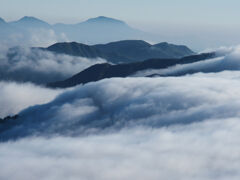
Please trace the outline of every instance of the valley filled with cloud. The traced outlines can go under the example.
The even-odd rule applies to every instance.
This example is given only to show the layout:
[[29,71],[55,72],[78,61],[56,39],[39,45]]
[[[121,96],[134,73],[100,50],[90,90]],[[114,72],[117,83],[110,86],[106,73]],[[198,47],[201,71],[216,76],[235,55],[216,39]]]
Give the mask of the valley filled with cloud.
[[[125,179],[133,178],[144,179],[148,178],[153,179],[194,179],[237,179],[239,175],[239,155],[238,150],[239,144],[237,139],[240,128],[239,119],[240,71],[225,71],[220,73],[211,73],[207,74],[201,73],[181,77],[155,78],[115,78],[85,85],[63,91],[55,100],[50,99],[60,93],[55,90],[48,90],[47,96],[44,92],[39,92],[44,99],[36,99],[35,104],[50,101],[42,105],[33,106],[20,112],[18,121],[14,120],[7,126],[0,124],[1,136],[0,153],[4,156],[0,160],[1,167],[0,176],[3,180],[7,177],[24,179],[35,178],[48,179],[64,179],[68,178],[77,179]],[[5,107],[11,107],[11,101],[6,100]],[[51,91],[53,95],[48,97]],[[35,102],[29,102],[32,106]],[[32,171],[26,172],[26,168]],[[32,90],[37,87],[32,86]]]
[[[202,52],[187,46],[184,42],[188,42],[196,47],[202,47],[207,44],[218,44],[227,38],[227,33],[233,30],[226,31],[226,37],[213,43],[215,36],[210,38],[208,42],[197,45],[195,39],[205,40],[209,38],[204,36],[207,31],[202,32],[202,37],[195,37],[191,34],[183,34],[195,30],[194,24],[187,25],[193,29],[184,29],[181,25],[175,22],[175,26],[180,28],[173,29],[166,34],[159,36],[134,28],[122,20],[100,15],[77,23],[49,23],[38,18],[25,15],[17,20],[0,18],[0,180],[64,180],[68,179],[75,180],[157,180],[161,179],[166,180],[239,180],[240,174],[240,143],[238,139],[240,135],[240,46],[235,44],[228,47],[208,47]],[[172,37],[173,42],[154,42],[166,36]],[[159,32],[163,32],[168,27],[174,27],[171,21]],[[171,32],[179,31],[178,40]],[[158,16],[171,20],[171,15]],[[144,14],[150,14],[145,6],[149,3],[144,6]],[[207,28],[207,23],[198,30]],[[187,18],[183,24],[188,24]],[[174,44],[179,41],[183,44]]]

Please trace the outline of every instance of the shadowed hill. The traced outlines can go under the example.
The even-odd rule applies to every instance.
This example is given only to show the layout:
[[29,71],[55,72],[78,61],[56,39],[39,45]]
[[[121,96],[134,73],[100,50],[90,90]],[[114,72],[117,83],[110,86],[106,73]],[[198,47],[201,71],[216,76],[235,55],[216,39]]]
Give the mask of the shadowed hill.
[[61,53],[76,56],[89,57],[94,58],[98,57],[103,58],[113,63],[128,63],[146,60],[146,59],[161,58],[180,58],[186,56],[192,55],[195,53],[188,48],[189,47],[176,45],[166,43],[162,43],[154,45],[152,45],[144,41],[138,40],[126,40],[122,41],[119,41],[106,44],[101,44],[90,46],[83,44],[74,42],[68,43],[57,43],[45,49],[57,53]]
[[179,64],[186,64],[200,61],[212,58],[216,56],[215,53],[207,53],[203,54],[192,56],[187,57],[179,59],[152,59],[140,62],[126,64],[112,65],[107,63],[94,65],[77,74],[66,80],[47,84],[48,87],[57,88],[62,88],[71,87],[75,86],[79,84],[85,84],[85,83],[97,81],[102,79],[116,77],[126,77],[138,71],[150,69],[161,69],[165,68]]
[[84,44],[73,42],[69,43],[58,43],[48,47],[46,50],[57,53],[67,54],[68,55],[75,56],[79,56],[83,57],[92,58],[103,57],[103,55],[99,50],[95,48]]

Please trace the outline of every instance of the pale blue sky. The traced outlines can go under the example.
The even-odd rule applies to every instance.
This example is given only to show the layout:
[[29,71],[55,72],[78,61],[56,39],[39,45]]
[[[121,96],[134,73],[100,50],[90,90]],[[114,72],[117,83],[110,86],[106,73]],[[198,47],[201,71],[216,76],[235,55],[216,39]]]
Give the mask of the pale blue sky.
[[240,0],[0,0],[0,17],[1,17],[8,21],[19,19],[23,16],[34,16],[50,23],[62,22],[67,23],[75,23],[93,17],[103,15],[123,20],[132,26],[147,31],[161,34],[163,36],[170,36],[174,38],[173,34],[178,34],[178,38],[183,39],[186,34],[188,35],[186,41],[190,41],[191,36],[197,37],[195,36],[202,36],[206,37],[216,35],[215,39],[225,36],[229,36],[228,43],[225,45],[238,44],[234,35],[237,35],[240,29],[240,23],[239,19],[240,15]]

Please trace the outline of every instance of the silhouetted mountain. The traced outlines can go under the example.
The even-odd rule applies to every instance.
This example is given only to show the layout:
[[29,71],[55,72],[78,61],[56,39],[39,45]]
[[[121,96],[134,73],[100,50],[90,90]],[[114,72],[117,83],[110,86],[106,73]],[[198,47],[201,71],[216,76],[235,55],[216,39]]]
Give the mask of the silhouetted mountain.
[[150,69],[162,69],[179,64],[185,64],[206,60],[214,57],[217,55],[214,53],[207,53],[203,54],[197,55],[181,58],[182,59],[152,59],[140,62],[131,63],[127,64],[112,65],[107,63],[94,65],[75,75],[70,78],[63,81],[58,82],[50,83],[46,86],[56,88],[62,88],[71,87],[75,86],[79,84],[85,84],[85,83],[97,81],[102,79],[116,77],[126,77],[135,73],[138,71]]
[[152,45],[144,41],[138,40],[124,40],[126,41],[111,42],[113,43],[95,45],[91,46],[73,42],[71,43],[58,43],[51,46],[46,49],[56,53],[62,53],[70,55],[86,57],[93,57],[91,58],[99,57],[103,58],[113,63],[120,63],[124,62],[127,63],[141,61],[148,59],[157,58],[180,58],[186,56],[192,55],[195,53],[185,46],[181,46],[165,43],[158,44],[156,45]]
[[91,18],[86,21],[82,23],[79,24],[85,24],[83,23],[90,24],[102,23],[113,24],[126,25],[126,23],[120,20],[115,19],[103,16],[100,16],[96,18]]
[[127,39],[137,39],[142,38],[142,37],[145,33],[142,32],[136,29],[132,28],[124,22],[119,20],[102,16],[96,18],[92,18],[86,21],[80,23],[74,24],[68,25],[70,24],[57,24],[53,26],[54,30],[58,33],[60,33],[64,32],[69,39],[72,40],[81,42],[89,44],[104,43],[113,41],[117,41]]
[[47,50],[50,51],[57,53],[61,53],[73,56],[79,56],[91,58],[103,57],[103,56],[99,50],[95,48],[84,44],[73,42],[69,43],[58,43],[48,47]]
[[24,17],[17,21],[10,22],[10,24],[11,24],[18,27],[23,28],[52,28],[50,27],[52,26],[47,23],[41,20],[34,17],[24,16],[26,17]]
[[156,44],[152,47],[155,47],[162,50],[163,52],[167,54],[171,54],[174,57],[182,57],[186,55],[184,54],[188,55],[192,55],[193,53],[194,52],[187,47],[183,45],[178,45],[170,44],[166,42],[161,42],[163,43]]
[[[29,40],[31,44],[33,33],[35,39],[41,38],[41,32],[50,33],[51,37],[54,37],[58,42],[67,40],[81,42],[87,44],[94,44],[105,43],[129,39],[147,39],[151,35],[131,27],[126,23],[120,20],[115,19],[102,16],[96,18],[92,18],[80,23],[72,24],[66,24],[58,23],[54,25],[51,25],[46,22],[36,18],[26,16],[18,20],[4,24],[7,25],[11,25],[11,31],[6,31],[4,36],[4,40],[9,40],[13,41],[14,45],[27,44]],[[0,24],[3,24],[4,20],[0,20]],[[1,25],[0,36],[3,30]],[[17,40],[12,38],[16,36]]]
[[5,23],[0,23],[1,28],[0,29],[0,43],[6,44],[10,46],[15,46],[22,45],[26,46],[27,45],[35,45],[35,43],[39,45],[45,45],[45,43],[40,44],[42,43],[40,42],[45,42],[49,41],[49,42],[53,41],[54,42],[53,40],[48,41],[50,40],[47,38],[53,38],[57,39],[57,37],[52,28],[52,26],[45,22],[39,19],[32,17],[24,17],[20,19],[19,20]]

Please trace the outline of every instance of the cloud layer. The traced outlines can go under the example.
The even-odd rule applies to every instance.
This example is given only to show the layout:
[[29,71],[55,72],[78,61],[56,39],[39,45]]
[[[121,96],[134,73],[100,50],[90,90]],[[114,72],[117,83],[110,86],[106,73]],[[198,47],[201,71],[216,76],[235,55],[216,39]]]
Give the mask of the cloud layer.
[[152,69],[141,71],[138,72],[132,75],[134,77],[156,75],[170,76],[183,75],[190,74],[200,72],[208,73],[215,72],[219,72],[228,70],[231,71],[235,71],[240,70],[240,47],[236,45],[236,47],[225,48],[223,47],[218,49],[212,50],[210,51],[215,51],[219,57],[198,62],[194,63],[179,65],[181,64],[165,69]]
[[126,130],[116,133],[106,135],[90,136],[81,138],[75,137],[57,137],[48,139],[42,138],[36,138],[24,139],[19,141],[0,144],[0,153],[2,156],[0,159],[0,179],[46,179],[57,180],[72,179],[125,180],[136,179],[143,180],[148,179],[152,180],[167,179],[192,180],[192,179],[203,180],[210,180],[215,179],[224,180],[229,179],[234,180],[238,180],[240,175],[239,170],[240,165],[239,142],[238,140],[240,129],[239,119],[227,119],[215,120],[192,124],[185,126],[180,126],[157,129],[151,129],[141,128]]
[[67,56],[69,55],[55,54],[50,52],[37,49],[24,48],[16,47],[6,51],[7,48],[2,47],[2,53],[0,57],[0,71],[1,73],[0,80],[7,80],[24,82],[28,81],[36,83],[44,83],[57,81],[62,80],[71,76],[76,73],[77,73],[90,66],[97,63],[102,63],[106,61],[100,58],[96,59],[91,59],[79,57]]
[[1,138],[5,139],[37,135],[43,136],[62,135],[79,135],[97,132],[107,132],[125,127],[147,126],[152,127],[161,127],[178,124],[188,124],[209,119],[230,118],[239,116],[239,112],[240,100],[236,97],[240,96],[239,72],[224,72],[222,73],[209,75],[203,74],[199,74],[192,76],[173,78],[128,78],[124,79],[120,78],[106,80],[77,87],[60,95],[56,99],[49,103],[41,106],[37,106],[29,108],[20,113],[20,117],[13,126],[8,127],[2,126],[2,131]]
[[187,180],[210,180],[214,179],[225,180],[238,180],[240,175],[240,155],[239,150],[240,144],[238,138],[240,134],[240,71],[226,71],[215,73],[215,70],[239,70],[238,51],[234,51],[227,56],[205,62],[181,66],[166,70],[171,73],[177,71],[187,71],[193,68],[197,70],[209,68],[209,73],[200,73],[179,77],[133,78],[112,78],[64,90],[51,90],[29,84],[20,84],[5,82],[0,82],[0,107],[0,115],[9,114],[21,111],[18,119],[0,123],[0,167],[0,179],[45,179],[58,180],[71,179],[126,180],[133,179],[146,180],[172,179]]
[[4,82],[0,81],[0,97],[1,95],[0,102],[0,118],[3,118],[10,115],[14,115],[18,113],[22,110],[30,106],[32,106],[38,104],[43,104],[52,101],[56,96],[62,92],[64,91],[62,90],[53,90],[34,85],[29,83],[21,84],[13,82]]
[[[39,46],[43,47],[44,46],[48,46],[58,42],[67,41],[69,41],[68,40],[67,36],[63,33],[56,33],[53,29],[45,28],[30,28],[26,30],[27,29],[24,30],[20,28],[8,29],[4,29],[4,27],[1,27],[0,32],[1,32],[0,37],[0,43],[10,47],[15,46]],[[8,26],[11,27],[13,26]]]

